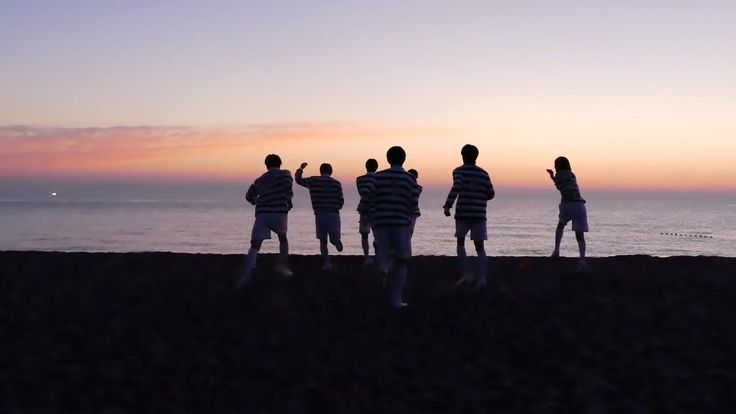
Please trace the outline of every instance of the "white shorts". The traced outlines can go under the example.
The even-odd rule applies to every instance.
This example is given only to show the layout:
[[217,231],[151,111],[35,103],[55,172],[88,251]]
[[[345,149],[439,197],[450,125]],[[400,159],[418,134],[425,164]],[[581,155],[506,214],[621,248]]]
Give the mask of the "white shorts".
[[577,231],[588,232],[587,213],[585,203],[581,202],[564,202],[559,204],[559,223],[565,225],[570,221],[572,221],[572,230]]
[[487,222],[484,220],[478,220],[456,219],[456,238],[465,238],[469,231],[471,240],[476,241],[482,241],[487,240]]
[[262,241],[267,239],[271,239],[271,231],[279,235],[286,235],[288,228],[288,219],[287,213],[261,213],[256,215],[256,218],[253,227],[251,237],[251,241]]
[[375,241],[377,245],[377,254],[379,263],[388,263],[389,254],[398,259],[407,259],[411,257],[411,237],[409,231],[409,226],[384,226],[373,229],[374,233]]
[[341,222],[339,213],[318,213],[315,215],[316,233],[316,238],[321,240],[329,238],[332,242],[340,241],[341,237]]
[[359,224],[359,233],[364,234],[368,234],[371,232],[372,226],[371,222],[370,215],[369,215],[365,213],[360,213]]

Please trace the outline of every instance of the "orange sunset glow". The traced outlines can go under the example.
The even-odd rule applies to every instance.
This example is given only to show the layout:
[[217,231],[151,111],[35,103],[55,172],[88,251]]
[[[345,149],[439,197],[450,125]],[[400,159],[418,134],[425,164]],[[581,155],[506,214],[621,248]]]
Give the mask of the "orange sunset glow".
[[[418,169],[424,184],[441,186],[446,184],[454,167],[460,164],[459,147],[468,142],[478,145],[482,151],[478,162],[490,171],[497,185],[508,187],[540,187],[548,184],[544,172],[558,154],[568,155],[587,188],[618,189],[655,188],[676,190],[699,189],[735,189],[736,169],[730,155],[736,153],[736,142],[727,140],[696,146],[686,134],[669,131],[667,143],[657,144],[653,141],[618,136],[616,131],[590,134],[596,138],[588,142],[577,140],[575,134],[587,134],[578,127],[568,136],[543,135],[538,129],[506,124],[504,128],[401,127],[383,127],[347,124],[294,124],[290,125],[260,125],[241,128],[145,127],[79,129],[18,127],[0,129],[0,137],[5,143],[0,158],[0,171],[6,176],[83,178],[89,176],[125,180],[152,180],[247,181],[262,173],[265,154],[276,152],[284,159],[284,167],[293,170],[303,161],[310,163],[314,173],[321,162],[333,163],[336,178],[350,181],[362,172],[364,160],[372,156],[385,166],[384,152],[390,145],[402,145],[408,152],[406,166]],[[711,160],[707,163],[693,162],[697,154]]]

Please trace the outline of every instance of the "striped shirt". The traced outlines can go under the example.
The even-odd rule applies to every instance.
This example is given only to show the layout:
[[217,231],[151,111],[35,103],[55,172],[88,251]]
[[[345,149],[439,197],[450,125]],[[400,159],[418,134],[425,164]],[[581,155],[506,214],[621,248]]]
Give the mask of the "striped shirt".
[[248,190],[245,197],[247,201],[256,206],[256,215],[263,213],[287,213],[292,207],[293,190],[292,189],[293,181],[289,171],[276,168],[272,168],[255,180]]
[[554,179],[555,185],[561,194],[561,202],[581,202],[585,203],[585,201],[582,197],[577,183],[575,174],[571,171],[567,170],[558,171]]
[[381,171],[375,174],[375,184],[369,196],[375,210],[373,214],[373,225],[377,227],[388,226],[409,226],[411,222],[411,215],[417,204],[418,198],[418,185],[414,177],[399,166],[393,166],[389,169]]
[[303,169],[297,169],[295,176],[296,183],[304,187],[309,189],[310,193],[311,203],[315,214],[322,213],[333,213],[338,212],[343,207],[344,201],[342,189],[340,182],[327,175],[323,175],[303,178]]
[[464,164],[453,171],[453,185],[448,195],[444,208],[451,208],[457,197],[457,203],[455,215],[455,219],[470,220],[486,220],[487,201],[493,199],[495,194],[489,175],[486,171],[475,165]]
[[369,194],[373,191],[375,184],[375,173],[370,172],[362,176],[356,178],[356,183],[358,191],[360,196],[360,200],[358,206],[357,211],[363,214],[370,214],[373,209],[370,202],[369,198]]

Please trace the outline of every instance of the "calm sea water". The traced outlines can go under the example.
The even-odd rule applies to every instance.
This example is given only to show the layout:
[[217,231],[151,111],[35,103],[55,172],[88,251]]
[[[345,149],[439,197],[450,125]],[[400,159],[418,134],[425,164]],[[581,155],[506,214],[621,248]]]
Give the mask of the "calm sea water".
[[[209,253],[241,253],[246,250],[254,215],[254,207],[238,200],[210,201],[144,200],[93,200],[55,198],[44,200],[0,200],[0,250],[36,250],[108,252],[158,251]],[[644,254],[661,256],[684,255],[736,256],[736,195],[662,194],[658,195],[604,194],[587,193],[590,231],[587,235],[589,256]],[[489,206],[489,239],[487,249],[491,255],[520,256],[545,256],[551,253],[556,222],[558,195],[553,190],[546,193],[512,194],[499,193]],[[415,255],[455,255],[454,222],[442,214],[443,193],[425,192],[421,200],[422,215],[418,221],[412,247]],[[289,214],[289,235],[292,254],[318,254],[318,244],[314,237],[314,220],[305,191],[296,188],[295,209]],[[356,200],[350,195],[342,214],[344,254],[354,255],[361,254],[357,225]],[[577,256],[577,248],[573,232],[567,230],[562,245],[562,255]],[[263,252],[276,252],[278,247],[275,239],[265,242]]]

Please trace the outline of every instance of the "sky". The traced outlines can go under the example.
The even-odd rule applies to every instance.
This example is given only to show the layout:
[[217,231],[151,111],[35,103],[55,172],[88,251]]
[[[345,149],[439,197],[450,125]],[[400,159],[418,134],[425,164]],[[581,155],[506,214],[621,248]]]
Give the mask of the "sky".
[[58,182],[96,183],[246,183],[262,172],[266,154],[278,152],[288,170],[308,161],[307,173],[316,174],[320,162],[331,162],[336,177],[348,183],[362,172],[365,159],[375,157],[384,166],[387,147],[401,144],[408,152],[406,167],[417,168],[425,186],[448,186],[462,146],[471,142],[480,148],[479,164],[489,171],[496,186],[510,188],[547,188],[550,184],[545,171],[559,154],[569,157],[583,189],[736,191],[736,1],[188,1],[66,1],[0,0],[0,173],[0,192],[31,185],[51,188]]

